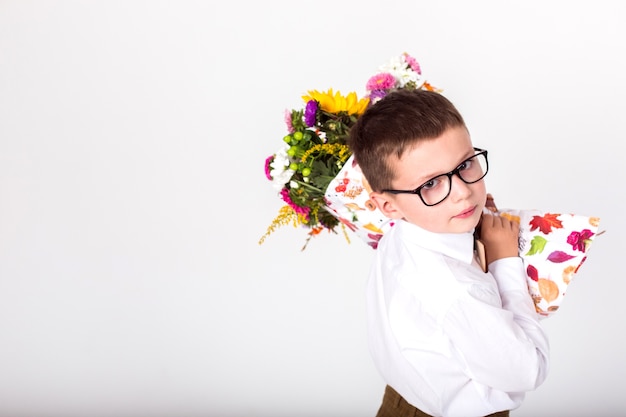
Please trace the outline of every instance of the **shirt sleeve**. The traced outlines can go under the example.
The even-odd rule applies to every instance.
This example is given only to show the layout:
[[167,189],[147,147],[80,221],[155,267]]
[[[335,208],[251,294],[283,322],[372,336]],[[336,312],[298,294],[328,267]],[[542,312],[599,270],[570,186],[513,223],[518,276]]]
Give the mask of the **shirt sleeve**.
[[526,276],[521,258],[516,257],[501,259],[490,264],[489,269],[497,282],[499,294],[489,294],[493,290],[486,287],[475,286],[449,308],[443,320],[443,326],[451,345],[451,353],[459,358],[464,370],[471,379],[492,389],[507,392],[527,392],[535,389],[544,382],[548,372],[549,362],[549,344],[547,336],[541,325],[526,284]]

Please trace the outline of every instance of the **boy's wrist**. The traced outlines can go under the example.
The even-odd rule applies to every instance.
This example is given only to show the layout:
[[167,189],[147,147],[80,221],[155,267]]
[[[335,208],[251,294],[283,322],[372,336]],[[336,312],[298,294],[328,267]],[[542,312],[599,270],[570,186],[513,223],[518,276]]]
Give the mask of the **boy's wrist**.
[[492,249],[491,254],[489,249],[486,250],[486,257],[488,266],[491,263],[501,259],[514,257],[518,257],[519,255],[517,251],[499,251],[497,250],[493,251]]

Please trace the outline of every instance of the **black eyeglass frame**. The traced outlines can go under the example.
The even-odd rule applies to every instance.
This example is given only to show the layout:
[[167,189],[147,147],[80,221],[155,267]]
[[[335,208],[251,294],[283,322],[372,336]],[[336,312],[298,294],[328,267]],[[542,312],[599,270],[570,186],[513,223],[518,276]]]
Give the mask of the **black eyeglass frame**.
[[[455,175],[467,184],[473,184],[483,179],[489,171],[489,164],[487,155],[488,151],[484,149],[474,147],[475,154],[461,162],[455,169],[447,173],[438,175],[430,179],[415,189],[411,190],[403,190],[383,189],[382,192],[387,192],[393,194],[417,194],[425,205],[431,207],[439,204],[445,200],[450,194],[452,186],[452,176]],[[436,178],[441,177],[442,176],[447,176],[449,181],[449,189],[445,197],[438,202],[433,204],[427,204],[421,194],[422,188],[426,186],[426,184]],[[461,166],[471,159],[475,158],[480,155],[484,155],[485,159],[485,169],[483,175],[475,181],[467,181],[459,174],[462,169]]]

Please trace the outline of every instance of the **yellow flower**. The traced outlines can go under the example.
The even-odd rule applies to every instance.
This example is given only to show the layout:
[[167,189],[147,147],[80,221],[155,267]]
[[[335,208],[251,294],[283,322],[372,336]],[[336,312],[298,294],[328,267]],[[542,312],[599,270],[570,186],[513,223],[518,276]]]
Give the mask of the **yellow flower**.
[[359,99],[354,91],[343,97],[340,92],[333,93],[332,88],[325,92],[320,92],[316,90],[310,90],[307,96],[301,96],[305,101],[314,100],[318,102],[323,111],[334,114],[338,114],[342,112],[346,112],[350,115],[356,114],[360,116],[366,109],[369,102],[369,98]]
[[346,145],[335,143],[337,144],[317,144],[313,146],[303,154],[301,160],[303,163],[306,162],[309,157],[316,152],[321,152],[330,155],[335,155],[340,162],[345,162],[350,156],[349,147]]
[[279,213],[272,223],[268,228],[266,232],[260,239],[258,243],[260,245],[264,242],[266,238],[270,235],[277,229],[282,226],[291,224],[294,228],[304,224],[306,219],[301,215],[297,213],[293,208],[288,205],[284,205],[279,211]]

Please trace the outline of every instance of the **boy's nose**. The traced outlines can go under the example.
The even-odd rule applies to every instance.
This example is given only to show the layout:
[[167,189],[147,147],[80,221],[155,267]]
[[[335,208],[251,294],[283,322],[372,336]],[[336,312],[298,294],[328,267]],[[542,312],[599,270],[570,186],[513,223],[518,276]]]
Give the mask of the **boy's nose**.
[[454,200],[462,199],[467,197],[471,194],[470,185],[464,182],[458,175],[451,175],[451,189],[450,193]]

